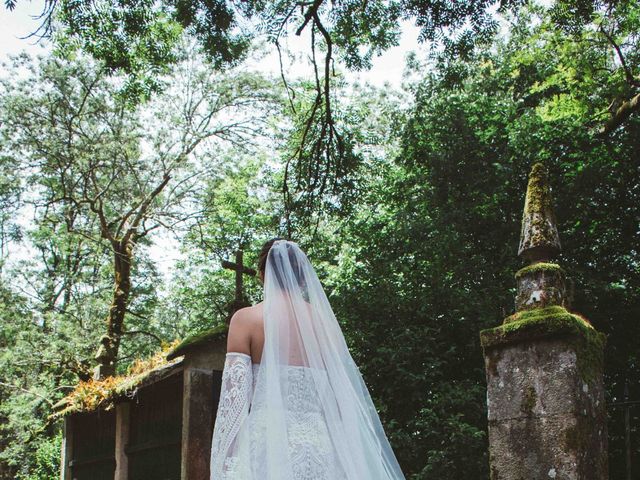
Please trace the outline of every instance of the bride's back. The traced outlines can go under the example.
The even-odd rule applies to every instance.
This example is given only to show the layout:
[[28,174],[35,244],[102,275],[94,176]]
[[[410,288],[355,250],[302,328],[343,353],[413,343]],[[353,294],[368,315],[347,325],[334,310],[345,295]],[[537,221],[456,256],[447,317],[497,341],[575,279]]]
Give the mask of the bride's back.
[[[260,363],[261,361],[265,338],[264,331],[264,304],[261,302],[253,306],[243,308],[237,311],[232,317],[229,329],[227,344],[227,352],[240,352],[250,355],[252,359],[252,363]],[[289,345],[290,353],[290,357],[287,363],[291,365],[303,366],[308,365],[305,356],[301,351],[303,346],[299,344],[300,335],[296,321],[289,321],[289,326],[294,328],[288,332],[291,336]],[[288,321],[282,317],[281,321]]]

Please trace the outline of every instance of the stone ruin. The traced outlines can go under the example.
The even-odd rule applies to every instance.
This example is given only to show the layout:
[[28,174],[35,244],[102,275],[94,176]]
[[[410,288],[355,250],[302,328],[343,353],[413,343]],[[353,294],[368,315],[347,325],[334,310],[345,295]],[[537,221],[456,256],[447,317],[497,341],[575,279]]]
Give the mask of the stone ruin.
[[563,268],[552,260],[561,248],[546,169],[542,163],[535,163],[530,174],[524,209],[518,255],[530,263],[515,273],[516,285],[515,313],[505,318],[500,326],[480,332],[486,369],[490,473],[492,480],[606,480],[608,475],[606,412],[603,383],[603,356],[605,336],[595,330],[587,319],[571,310],[572,284]]

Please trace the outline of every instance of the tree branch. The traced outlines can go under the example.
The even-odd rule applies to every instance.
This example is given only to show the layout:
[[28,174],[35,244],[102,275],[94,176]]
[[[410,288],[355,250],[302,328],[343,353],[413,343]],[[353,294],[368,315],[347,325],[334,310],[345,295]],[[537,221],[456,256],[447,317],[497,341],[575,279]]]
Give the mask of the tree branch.
[[315,0],[311,6],[310,6],[305,14],[303,23],[295,32],[296,36],[300,36],[302,32],[310,20],[317,15],[317,12],[323,0]]
[[151,203],[154,199],[165,187],[171,178],[169,174],[165,173],[163,179],[141,204],[135,217],[131,225],[128,229],[123,238],[122,242],[125,244],[130,240],[133,234],[139,225],[143,217],[146,213]]
[[29,394],[37,397],[46,402],[51,406],[53,405],[53,402],[48,398],[40,394],[16,385],[0,381],[0,385],[15,389]]
[[640,86],[640,80],[636,79],[633,75],[633,73],[628,65],[620,48],[611,35],[600,25],[600,29],[601,33],[605,36],[614,49],[620,61],[622,67],[625,73],[625,77],[627,81],[631,86],[638,87]]
[[610,119],[604,125],[599,133],[600,136],[605,136],[609,134],[621,125],[635,112],[640,111],[640,94],[637,94],[629,100],[623,102]]
[[[157,341],[158,344],[162,344],[162,339],[155,334],[154,333],[142,330],[128,330],[130,331],[125,331],[121,333],[124,335],[130,335],[141,334],[149,336],[153,338]],[[132,313],[131,312],[127,310],[128,313]]]

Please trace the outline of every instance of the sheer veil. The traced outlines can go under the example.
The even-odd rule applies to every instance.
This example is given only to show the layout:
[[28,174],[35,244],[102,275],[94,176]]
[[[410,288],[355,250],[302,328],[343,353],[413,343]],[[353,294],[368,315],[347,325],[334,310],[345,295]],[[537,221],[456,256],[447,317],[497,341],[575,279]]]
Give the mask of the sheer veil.
[[385,434],[375,407],[359,370],[349,352],[342,332],[317,275],[307,257],[295,242],[277,239],[269,251],[266,264],[264,286],[264,325],[265,339],[262,357],[257,373],[252,403],[265,406],[267,414],[263,427],[265,445],[261,460],[262,480],[287,480],[293,478],[292,463],[288,455],[288,432],[285,412],[296,393],[290,389],[291,376],[281,374],[291,366],[303,366],[313,382],[337,460],[347,479],[366,480],[405,479]]

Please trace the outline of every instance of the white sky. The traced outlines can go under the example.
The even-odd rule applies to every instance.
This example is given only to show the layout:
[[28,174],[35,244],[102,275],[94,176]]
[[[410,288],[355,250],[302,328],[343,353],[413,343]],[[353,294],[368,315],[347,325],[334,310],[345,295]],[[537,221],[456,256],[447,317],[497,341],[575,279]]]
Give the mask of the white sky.
[[39,23],[31,17],[36,16],[42,11],[43,1],[39,0],[31,1],[19,0],[14,11],[7,10],[4,5],[4,0],[0,9],[0,57],[3,61],[9,53],[15,54],[25,50],[31,53],[35,53],[42,51],[43,45],[35,45],[35,39],[20,40],[20,37],[26,36],[37,28]]

